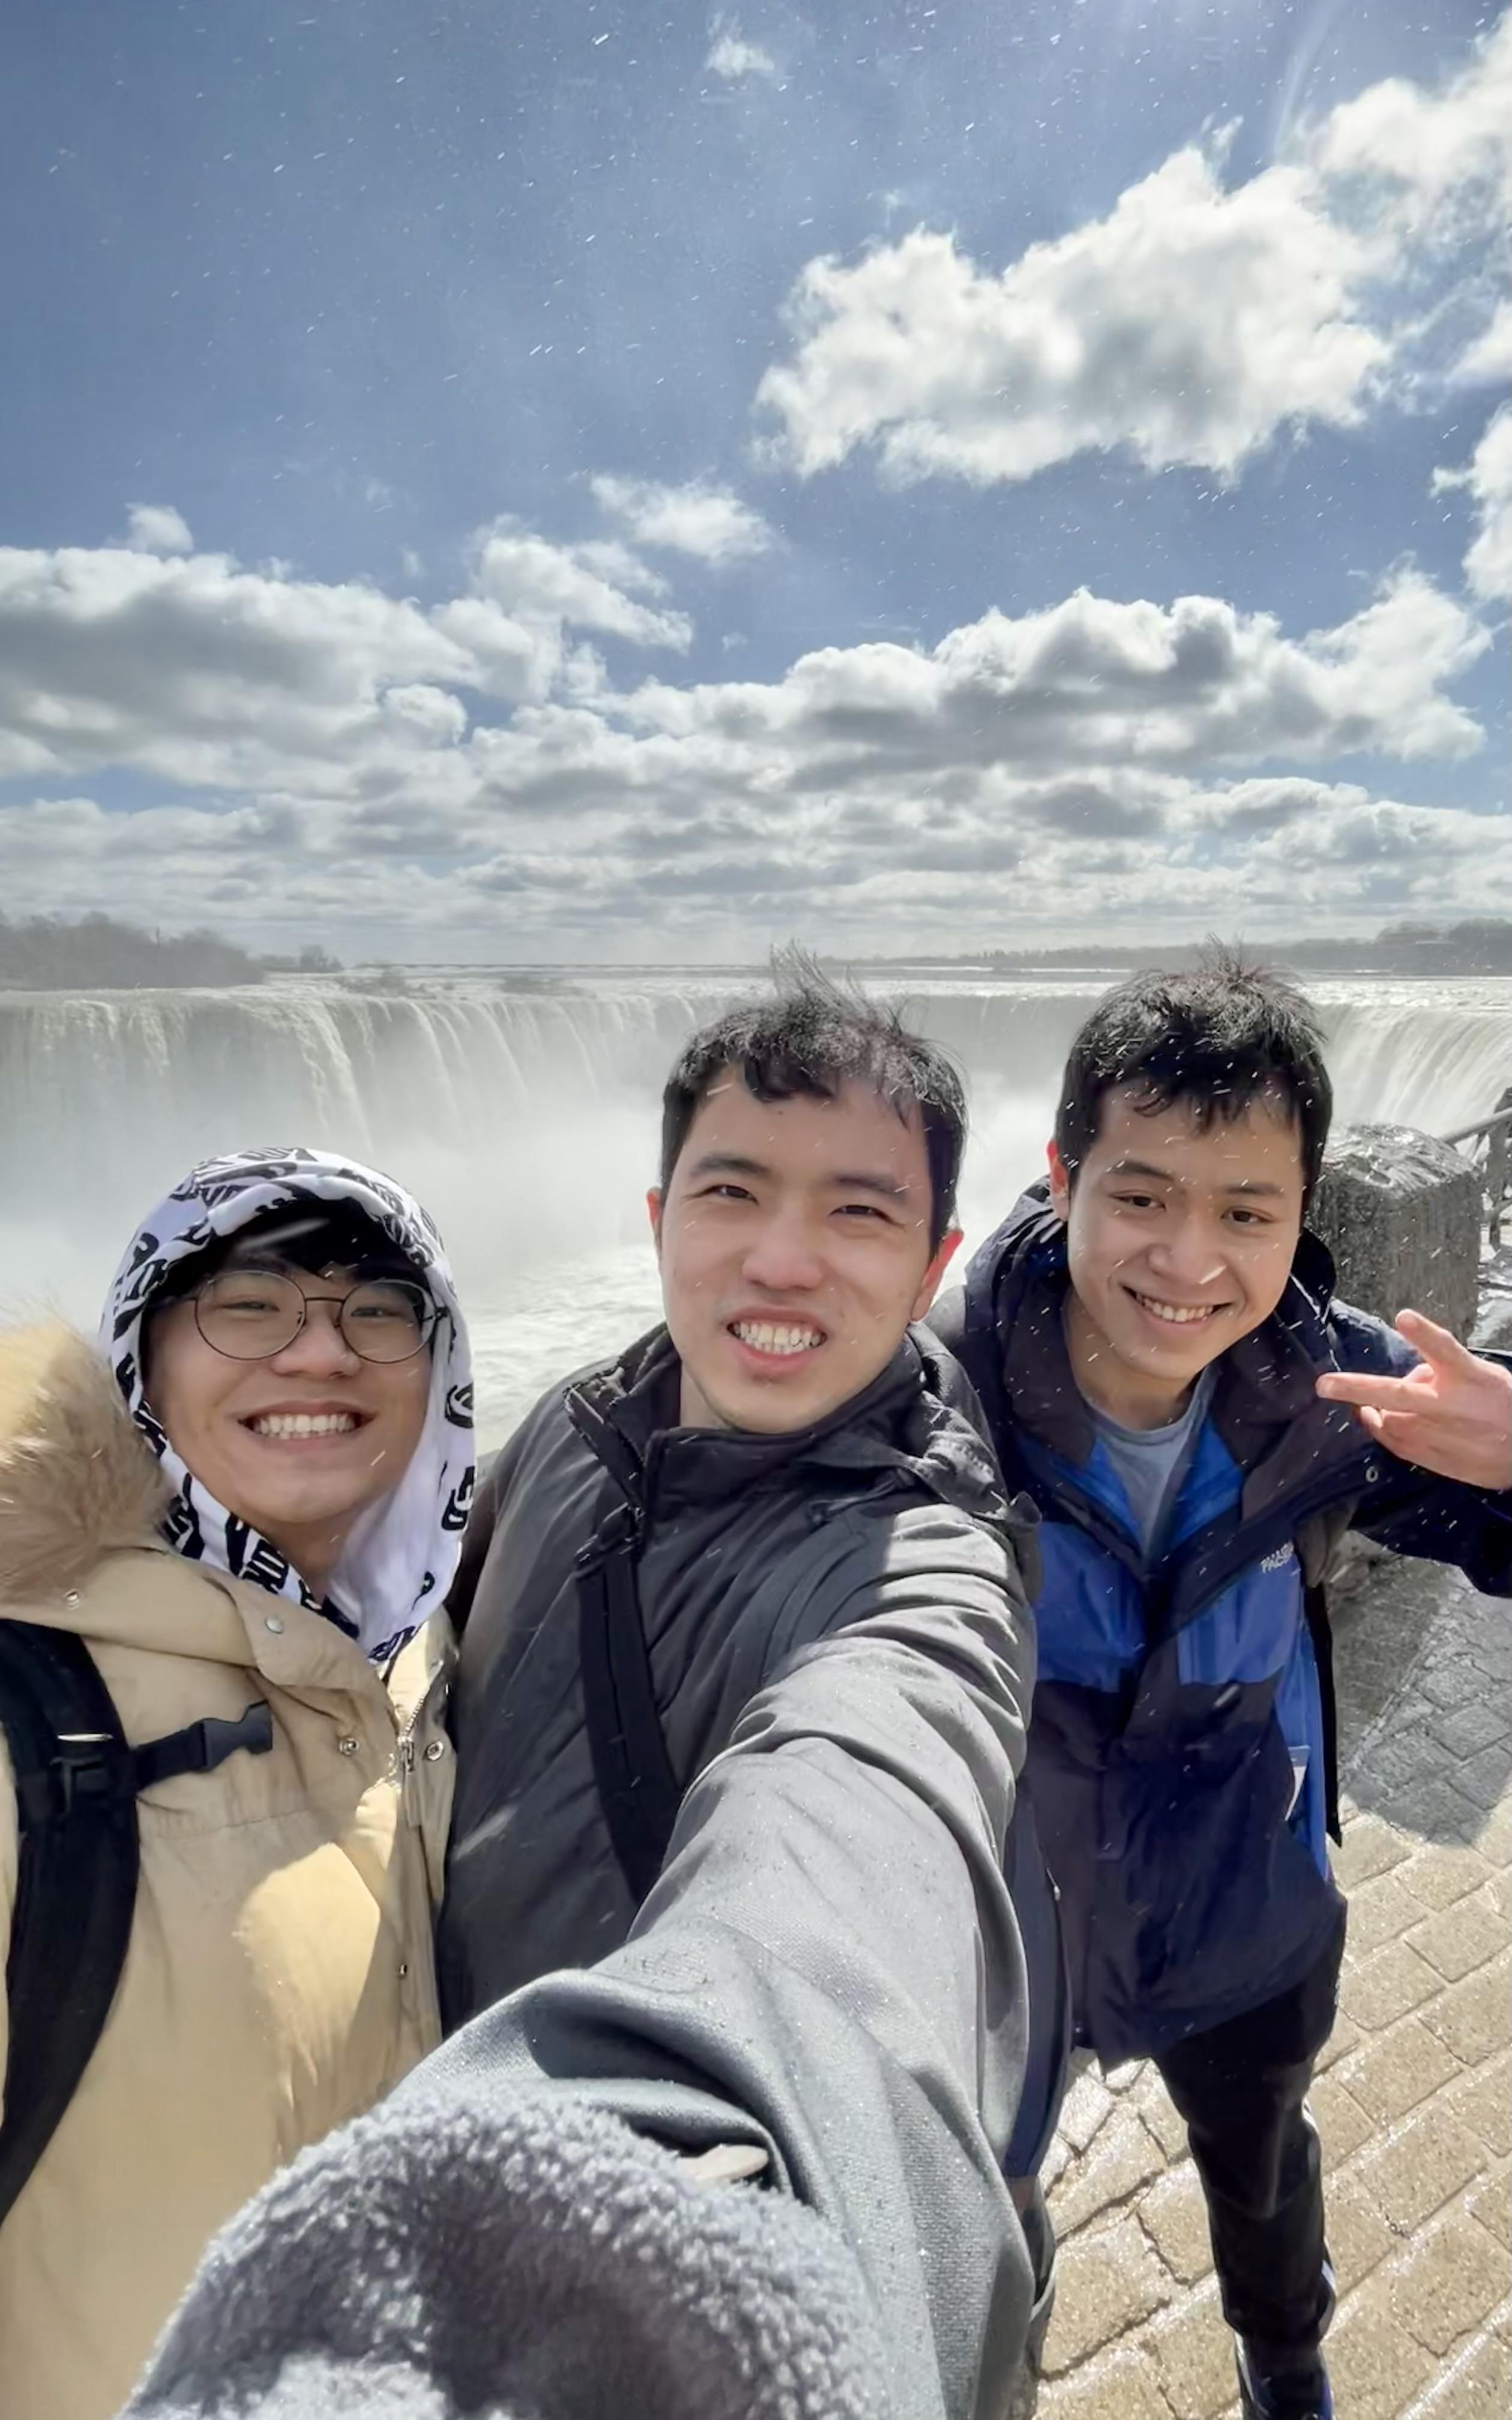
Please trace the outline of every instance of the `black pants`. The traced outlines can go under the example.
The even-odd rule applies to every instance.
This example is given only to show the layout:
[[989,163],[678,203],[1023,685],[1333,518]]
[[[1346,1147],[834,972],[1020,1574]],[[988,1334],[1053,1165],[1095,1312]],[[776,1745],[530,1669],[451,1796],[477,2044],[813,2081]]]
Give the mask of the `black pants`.
[[1278,2366],[1316,2350],[1333,2311],[1333,2292],[1325,2240],[1319,2145],[1303,2106],[1316,2061],[1334,2024],[1343,1927],[1333,1947],[1302,1980],[1285,1994],[1219,2026],[1187,2039],[1160,2055],[1156,2063],[1188,2131],[1192,2156],[1205,2189],[1215,2264],[1227,2323],[1271,2365]]

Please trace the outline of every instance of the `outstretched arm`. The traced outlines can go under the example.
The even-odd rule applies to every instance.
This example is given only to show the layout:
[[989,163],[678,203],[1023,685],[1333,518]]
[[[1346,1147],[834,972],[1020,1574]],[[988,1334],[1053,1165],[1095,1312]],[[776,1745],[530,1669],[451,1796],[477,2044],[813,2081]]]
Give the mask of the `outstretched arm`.
[[828,2221],[855,2257],[892,2362],[895,2420],[998,2420],[1022,2347],[1032,2289],[1027,2259],[999,2167],[1024,2069],[1025,1987],[1018,1935],[1001,1866],[1034,1678],[1030,1626],[1003,1542],[944,1508],[916,1506],[891,1522],[857,1512],[850,1584],[778,1666],[685,1797],[663,1870],[625,1945],[589,1970],[546,1977],[477,2017],[428,2063],[427,2076],[465,2097],[539,2090],[614,2113],[663,2143],[695,2153],[724,2143],[768,2152],[760,2191],[789,2195]]
[[[551,2395],[571,2346],[600,2369],[599,2398],[633,2420],[793,2413],[839,2420],[854,2408],[794,2345],[775,2366],[760,2313],[726,2332],[730,2363],[660,2401],[649,2345],[681,2346],[683,2306],[668,2279],[709,2229],[760,2223],[764,2240],[733,2271],[787,2269],[772,2309],[808,2299],[816,2277],[840,2328],[845,2268],[858,2313],[841,2334],[876,2337],[881,2391],[865,2411],[891,2420],[1004,2420],[1029,2319],[1031,2268],[997,2161],[1022,2071],[1024,1975],[1001,1866],[1034,1674],[1028,1616],[1003,1540],[941,1507],[918,1506],[890,1524],[857,1512],[848,1542],[836,1521],[833,1589],[739,1719],[730,1741],[688,1790],[663,1870],[626,1943],[592,1968],[545,1977],[474,2019],[373,2114],[306,2156],[211,2253],[134,2412],[157,2419],[216,2412],[229,2373],[286,2378],[319,2356],[349,2401],[237,2404],[261,2420],[357,2408],[364,2364],[427,2369],[462,2409],[491,2408],[527,2377],[533,2411],[586,2408]],[[616,2213],[569,2145],[607,2123],[672,2172],[681,2205]],[[715,2175],[752,2170],[759,2181],[710,2187],[667,2156],[716,2149]],[[519,2147],[529,2129],[568,2148],[543,2162]],[[227,2318],[242,2312],[246,2350],[227,2353]],[[554,2220],[542,2166],[562,2178]],[[296,2243],[298,2257],[269,2264],[277,2243]],[[494,2244],[522,2245],[506,2272]]]

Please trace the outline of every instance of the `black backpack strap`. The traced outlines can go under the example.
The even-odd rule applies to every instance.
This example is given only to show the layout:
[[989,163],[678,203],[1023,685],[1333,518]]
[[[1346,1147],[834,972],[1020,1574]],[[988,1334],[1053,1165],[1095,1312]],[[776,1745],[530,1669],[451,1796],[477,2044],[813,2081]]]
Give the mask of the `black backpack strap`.
[[621,1501],[578,1559],[581,1660],[586,1721],[595,1778],[607,1827],[628,1886],[637,1907],[649,1892],[664,1861],[682,1794],[670,1760],[657,1705],[636,1582],[637,1530],[630,1507]]
[[1333,1637],[1326,1586],[1320,1581],[1303,1586],[1303,1610],[1313,1643],[1320,1695],[1326,1803],[1327,1833],[1337,1845],[1342,1843],[1339,1798],[1338,1727]]
[[42,1626],[0,1620],[0,1704],[16,1780],[19,1830],[19,1875],[6,1977],[9,2034],[0,2139],[0,2223],[7,2216],[68,2106],[107,2019],[126,1954],[134,1916],[139,1854],[128,1748],[112,1699],[81,1639]]
[[18,1881],[6,1974],[9,2036],[0,2131],[0,2224],[13,2207],[73,2097],[109,2017],[132,1933],[139,1870],[136,1792],[179,1774],[211,1770],[241,1747],[258,1754],[273,1747],[273,1710],[258,1699],[236,1722],[209,1718],[136,1750],[128,1745],[113,1699],[84,1641],[68,1632],[0,1617],[0,1714],[14,1774],[18,1821]]

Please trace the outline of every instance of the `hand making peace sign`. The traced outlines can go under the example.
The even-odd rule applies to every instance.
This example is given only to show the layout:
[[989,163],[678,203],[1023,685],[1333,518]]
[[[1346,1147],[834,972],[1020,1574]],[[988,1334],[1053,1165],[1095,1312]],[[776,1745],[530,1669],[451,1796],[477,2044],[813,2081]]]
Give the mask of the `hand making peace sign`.
[[1316,1382],[1318,1396],[1356,1405],[1362,1422],[1377,1439],[1400,1458],[1446,1478],[1488,1489],[1512,1489],[1512,1372],[1470,1352],[1447,1330],[1416,1311],[1403,1311],[1395,1324],[1399,1334],[1423,1357],[1419,1366],[1403,1378],[1337,1371],[1325,1373]]

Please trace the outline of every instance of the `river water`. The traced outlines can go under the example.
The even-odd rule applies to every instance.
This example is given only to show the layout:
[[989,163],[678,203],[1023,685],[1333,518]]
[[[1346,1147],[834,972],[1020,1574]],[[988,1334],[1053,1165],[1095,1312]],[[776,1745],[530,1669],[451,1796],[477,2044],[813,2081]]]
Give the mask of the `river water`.
[[[436,974],[394,980],[282,981],[245,990],[0,995],[0,1303],[10,1315],[48,1307],[91,1327],[114,1263],[139,1216],[197,1159],[218,1150],[294,1142],[346,1152],[391,1171],[421,1197],[444,1232],[475,1331],[481,1437],[494,1444],[551,1380],[626,1342],[658,1315],[643,1196],[656,1174],[659,1086],[686,1033],[749,985],[712,973],[599,976],[587,970],[535,979]],[[961,1200],[969,1245],[986,1232],[1040,1170],[1067,1044],[1107,978],[1001,981],[951,974],[910,982],[906,996],[919,1023],[953,1050],[968,1078],[974,1128]],[[1400,1121],[1442,1133],[1485,1114],[1512,1078],[1512,979],[1427,985],[1345,981],[1311,987],[1326,1020],[1340,1118]]]

